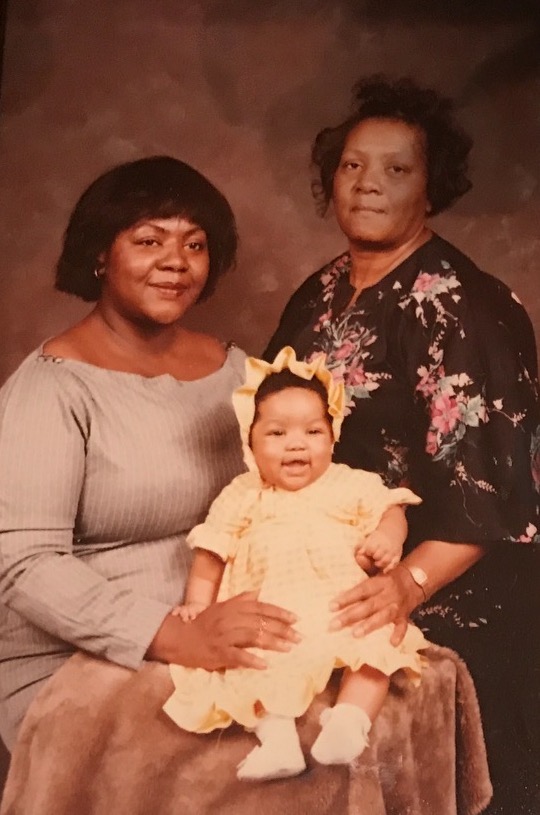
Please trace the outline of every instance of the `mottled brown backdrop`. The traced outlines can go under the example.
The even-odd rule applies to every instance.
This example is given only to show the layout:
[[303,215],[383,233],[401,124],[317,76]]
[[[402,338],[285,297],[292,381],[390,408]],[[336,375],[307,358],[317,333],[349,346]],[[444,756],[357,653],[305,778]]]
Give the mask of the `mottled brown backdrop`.
[[309,147],[316,130],[337,121],[349,106],[351,83],[364,73],[378,71],[410,75],[459,99],[461,120],[475,138],[473,161],[474,189],[454,209],[434,220],[435,228],[516,290],[540,330],[540,289],[537,282],[540,259],[540,40],[537,13],[540,0],[318,0],[91,0],[10,0],[8,5],[0,125],[0,210],[2,214],[0,296],[0,382],[32,348],[85,313],[87,306],[52,290],[52,271],[67,217],[79,193],[96,175],[113,164],[147,154],[168,153],[193,163],[227,193],[237,214],[242,244],[238,267],[223,280],[213,301],[197,308],[189,320],[238,343],[254,354],[261,351],[291,290],[313,270],[343,248],[343,241],[331,217],[318,219],[310,195]]

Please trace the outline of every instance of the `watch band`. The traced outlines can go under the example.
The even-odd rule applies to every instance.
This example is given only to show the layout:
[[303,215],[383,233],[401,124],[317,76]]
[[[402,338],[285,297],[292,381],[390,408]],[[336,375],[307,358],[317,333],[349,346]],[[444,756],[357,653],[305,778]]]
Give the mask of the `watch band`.
[[426,590],[426,587],[428,583],[428,577],[425,571],[421,567],[415,566],[410,566],[405,563],[400,564],[408,571],[412,578],[415,583],[421,588],[424,598],[424,602],[427,601],[428,597]]

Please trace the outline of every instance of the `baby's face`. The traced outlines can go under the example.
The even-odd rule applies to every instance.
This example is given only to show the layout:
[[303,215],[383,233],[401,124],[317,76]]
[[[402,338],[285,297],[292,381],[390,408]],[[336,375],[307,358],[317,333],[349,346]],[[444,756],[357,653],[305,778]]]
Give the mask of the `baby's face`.
[[333,445],[332,433],[324,405],[319,395],[313,391],[300,388],[288,388],[265,397],[259,406],[259,416],[251,430],[251,448],[262,479],[269,484],[290,491],[296,491],[312,483],[324,473],[331,462]]

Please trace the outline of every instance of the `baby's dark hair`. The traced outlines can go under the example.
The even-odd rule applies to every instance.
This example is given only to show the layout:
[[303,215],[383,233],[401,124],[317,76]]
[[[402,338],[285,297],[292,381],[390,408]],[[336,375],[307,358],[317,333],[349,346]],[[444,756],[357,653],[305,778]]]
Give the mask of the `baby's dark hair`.
[[[255,412],[251,428],[259,418],[259,409],[264,400],[273,394],[292,388],[299,388],[315,392],[320,398],[325,408],[325,417],[332,429],[332,418],[328,411],[328,393],[323,383],[316,376],[309,380],[292,373],[289,369],[285,369],[277,373],[270,374],[260,385],[255,395]],[[250,444],[251,442],[251,431],[250,433]]]

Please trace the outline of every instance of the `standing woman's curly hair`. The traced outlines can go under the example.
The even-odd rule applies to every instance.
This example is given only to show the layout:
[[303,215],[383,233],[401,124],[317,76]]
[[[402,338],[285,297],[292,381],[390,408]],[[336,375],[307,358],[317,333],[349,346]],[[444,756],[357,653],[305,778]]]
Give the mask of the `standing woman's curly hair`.
[[368,119],[383,119],[398,120],[419,128],[424,132],[426,142],[427,193],[431,208],[430,215],[436,215],[449,207],[470,189],[472,184],[468,176],[468,157],[473,141],[454,120],[454,104],[452,100],[441,96],[435,90],[421,87],[409,78],[391,80],[382,75],[378,74],[358,80],[353,89],[354,99],[352,112],[345,121],[333,128],[325,128],[317,135],[312,148],[312,163],[317,168],[319,177],[311,186],[321,214],[325,213],[332,198],[334,175],[339,165],[345,142],[351,130],[362,121]]

